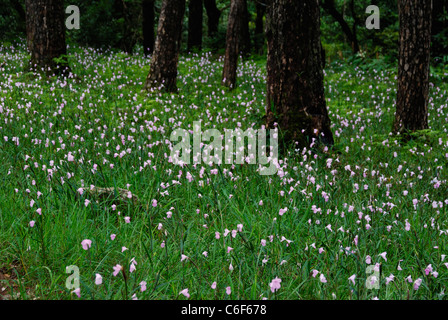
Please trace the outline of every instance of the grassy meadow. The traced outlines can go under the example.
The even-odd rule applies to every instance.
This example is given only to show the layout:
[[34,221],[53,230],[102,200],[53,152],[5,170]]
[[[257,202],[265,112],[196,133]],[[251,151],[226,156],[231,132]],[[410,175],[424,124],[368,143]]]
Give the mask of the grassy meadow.
[[[0,45],[0,103],[0,298],[5,299],[174,299],[280,299],[444,299],[448,276],[447,166],[448,152],[448,69],[436,68],[431,70],[429,130],[417,132],[408,143],[390,134],[394,116],[396,93],[396,66],[387,67],[378,59],[363,64],[356,61],[335,61],[325,67],[326,97],[336,146],[328,151],[290,150],[281,155],[277,174],[270,176],[260,176],[257,166],[248,164],[210,166],[204,163],[179,166],[172,163],[170,133],[177,128],[192,130],[193,121],[201,121],[202,129],[259,129],[264,122],[266,62],[263,57],[253,57],[239,64],[238,87],[232,92],[220,85],[223,59],[210,53],[180,57],[177,94],[142,91],[149,68],[149,60],[140,53],[129,55],[119,52],[76,47],[69,48],[69,61],[73,74],[67,78],[43,76],[23,71],[29,59],[23,44]],[[122,188],[130,191],[128,200],[98,199],[87,191],[96,188]],[[67,266],[76,266],[79,271],[80,290],[67,288]],[[139,198],[138,205],[133,201],[132,194]]]

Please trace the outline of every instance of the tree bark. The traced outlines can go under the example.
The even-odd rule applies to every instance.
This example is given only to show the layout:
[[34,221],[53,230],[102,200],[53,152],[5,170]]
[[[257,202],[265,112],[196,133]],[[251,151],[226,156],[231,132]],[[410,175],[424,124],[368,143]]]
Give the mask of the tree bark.
[[431,29],[432,13],[432,0],[399,0],[398,2],[400,29],[399,34],[399,52],[398,83],[397,102],[395,118],[393,129],[393,133],[407,133],[428,128],[428,110],[429,88],[430,60]]
[[[31,55],[30,64],[33,69],[42,69],[48,74],[54,73],[59,74],[69,70],[67,60],[63,61],[63,56],[67,54],[65,38],[65,25],[63,4],[63,0],[26,0],[26,15],[27,45]],[[62,58],[58,63],[54,60],[59,58]]]
[[324,93],[322,57],[322,47],[320,39],[320,14],[318,0],[305,0],[301,1],[287,0],[269,0],[266,14],[268,51],[267,64],[267,90],[266,123],[268,128],[272,128],[276,122],[281,134],[283,143],[288,144],[292,142],[301,147],[310,146],[314,137],[318,142],[329,146],[334,144]]
[[207,13],[208,21],[207,26],[208,24],[208,35],[209,37],[213,37],[218,31],[219,24],[219,20],[221,15],[221,11],[217,8],[216,4],[216,0],[204,0],[204,5]]
[[149,55],[153,53],[154,49],[155,40],[154,25],[155,16],[154,7],[154,0],[143,0],[142,3],[143,27],[143,49],[145,55]]
[[202,37],[203,15],[203,0],[190,0],[189,5],[189,9],[188,32],[188,41],[187,50],[190,51],[193,49],[201,50],[202,46]]
[[177,87],[176,83],[177,77],[177,70],[180,46],[182,23],[185,10],[185,0],[164,0],[162,4],[154,52],[148,76],[145,85],[145,89],[157,88],[162,86],[164,91],[173,92],[177,92]]
[[227,31],[226,38],[226,50],[224,64],[222,84],[232,89],[235,88],[236,83],[237,63],[238,65],[239,46],[240,40],[239,40],[244,19],[244,12],[245,0],[231,0],[231,5],[229,14]]

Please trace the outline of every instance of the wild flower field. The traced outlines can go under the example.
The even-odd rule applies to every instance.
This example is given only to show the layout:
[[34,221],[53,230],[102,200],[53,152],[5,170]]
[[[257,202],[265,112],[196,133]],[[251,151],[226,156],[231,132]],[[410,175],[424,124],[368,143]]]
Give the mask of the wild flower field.
[[[431,69],[429,130],[414,135],[414,139],[406,143],[390,134],[395,107],[396,85],[396,68],[385,69],[382,65],[356,66],[344,61],[327,65],[325,70],[326,94],[336,146],[327,152],[292,150],[280,157],[278,172],[270,177],[260,175],[255,164],[211,166],[204,164],[180,166],[172,164],[170,133],[177,128],[191,130],[194,121],[202,121],[202,129],[260,128],[263,123],[265,96],[265,60],[256,57],[239,65],[238,88],[230,92],[220,85],[223,60],[208,53],[180,57],[177,95],[142,91],[150,61],[141,54],[130,55],[87,48],[69,48],[73,77],[48,79],[23,71],[29,59],[23,44],[0,45],[0,60],[5,62],[0,75],[0,297],[7,299],[386,299],[444,299],[448,276],[447,170],[448,70]],[[124,199],[99,198],[88,192],[97,188],[124,188]],[[75,280],[68,267],[79,270],[79,288],[66,287]]]

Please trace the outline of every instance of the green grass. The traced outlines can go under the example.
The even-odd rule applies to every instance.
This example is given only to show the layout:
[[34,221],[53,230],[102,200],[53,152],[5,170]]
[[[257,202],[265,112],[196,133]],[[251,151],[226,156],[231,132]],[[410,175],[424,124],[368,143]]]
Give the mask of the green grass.
[[[28,59],[24,46],[0,47],[0,58],[7,63],[0,75],[0,271],[12,275],[13,281],[0,280],[13,296],[20,291],[19,299],[79,299],[66,285],[66,266],[79,266],[81,299],[131,299],[135,293],[138,299],[187,299],[178,293],[187,287],[193,299],[444,299],[448,269],[441,256],[448,253],[446,211],[447,205],[447,74],[437,69],[431,77],[430,130],[418,133],[407,145],[390,135],[396,93],[395,70],[335,62],[325,70],[326,95],[336,146],[327,154],[313,154],[309,150],[291,151],[283,157],[277,176],[260,176],[255,165],[225,165],[212,168],[205,164],[176,166],[170,162],[169,135],[176,128],[192,129],[193,122],[202,120],[202,129],[259,128],[264,112],[266,67],[260,57],[245,61],[238,70],[238,88],[231,92],[221,86],[222,61],[208,54],[181,57],[179,67],[178,94],[148,93],[142,90],[150,62],[141,56],[82,48],[71,48],[69,62],[76,77],[66,79],[45,78],[22,71]],[[127,203],[114,210],[110,201],[85,204],[86,197],[76,192],[81,186],[124,187],[140,198],[143,208]],[[371,256],[371,265],[381,263],[381,282],[379,290],[366,288],[366,256]],[[272,294],[269,284],[276,276],[282,280],[280,289]],[[93,240],[91,248],[85,251],[80,244],[85,239]],[[123,265],[123,272],[113,277],[113,266]],[[96,273],[103,275],[102,285],[95,285]],[[412,283],[420,278],[423,284],[415,291]],[[424,272],[430,263],[438,275]],[[130,272],[131,258],[137,262],[135,271]],[[146,280],[147,290],[141,293],[140,284]],[[386,280],[392,273],[395,279],[386,285]],[[283,216],[279,215],[280,208],[289,208]],[[232,234],[240,223],[243,231]],[[356,274],[355,285],[348,278]],[[69,152],[76,161],[67,161]],[[379,255],[387,251],[387,261]],[[181,262],[181,254],[189,257]],[[323,274],[328,282],[320,282]],[[225,293],[230,285],[231,295]]]

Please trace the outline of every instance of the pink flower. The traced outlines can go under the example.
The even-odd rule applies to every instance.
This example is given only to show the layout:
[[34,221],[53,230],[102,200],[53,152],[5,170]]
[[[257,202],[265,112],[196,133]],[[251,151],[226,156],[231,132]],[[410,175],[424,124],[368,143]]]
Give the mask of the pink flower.
[[102,284],[102,276],[100,274],[96,273],[95,282],[96,285],[98,285]]
[[213,290],[216,289],[217,283],[215,282],[213,282],[211,286],[211,287]]
[[187,298],[191,297],[190,296],[190,295],[188,291],[189,289],[188,288],[183,290],[178,294],[181,294],[185,296]]
[[231,249],[232,250],[234,249],[232,248],[229,246],[228,245],[227,252],[228,253],[230,253]]
[[407,231],[409,231],[411,226],[407,219],[405,220],[406,224],[405,229]]
[[279,215],[281,216],[285,213],[287,212],[288,208],[286,207],[284,208],[282,210],[282,207],[279,211]]
[[112,241],[116,238],[116,234],[113,234],[110,236]]
[[352,276],[347,279],[353,283],[354,286],[355,284],[356,273],[355,275],[354,273]]
[[184,255],[185,254],[181,254],[181,262],[188,259],[188,256]]
[[157,206],[157,200],[153,199],[152,202],[152,206],[155,207]]
[[319,272],[320,271],[318,271],[314,269],[312,271],[312,276],[315,278]]
[[140,288],[141,292],[143,292],[147,290],[147,286],[146,288],[147,283],[145,281],[141,281],[143,282],[140,282]]
[[113,275],[116,276],[117,276],[120,271],[122,270],[122,266],[118,264],[112,268],[114,269]]
[[220,239],[220,233],[219,232],[215,232],[215,237],[216,239]]
[[422,282],[422,279],[418,278],[419,279],[415,280],[414,285],[414,290],[418,290]]
[[208,256],[208,252],[206,251],[205,250],[202,254],[206,257]]
[[276,277],[276,278],[272,280],[272,281],[269,285],[273,294],[275,292],[279,289],[280,289],[281,285],[280,284],[282,280],[280,278]]
[[264,239],[261,240],[261,245],[264,246],[266,246],[266,240]]
[[323,283],[327,283],[327,281],[324,275],[322,273],[320,276],[320,281]]
[[136,295],[135,293],[132,297],[132,300],[138,300],[137,296]]
[[92,241],[88,239],[86,239],[81,242],[82,247],[84,250],[88,250],[91,246]]
[[39,208],[35,211],[40,215],[42,214],[42,210],[43,209]]
[[232,264],[229,265],[229,270],[232,271],[234,270],[234,268]]
[[237,227],[238,232],[242,232],[243,226],[243,224],[238,224]]
[[425,272],[426,276],[427,275],[432,272],[433,272],[433,269],[431,264],[430,264],[426,267]]
[[34,227],[35,223],[34,219],[33,221],[30,221],[29,223],[30,227]]
[[229,295],[231,294],[231,287],[229,286],[227,287],[226,288],[226,294]]
[[125,223],[130,223],[130,217],[124,217]]
[[366,264],[371,264],[371,258],[368,254],[366,257]]
[[386,259],[387,252],[384,252],[378,255],[381,256],[387,263],[387,257]]
[[386,285],[390,282],[394,280],[394,278],[395,278],[393,274],[392,274],[388,277],[386,277]]
[[74,290],[71,292],[74,293],[78,296],[79,299],[80,297],[80,288],[78,288]]

